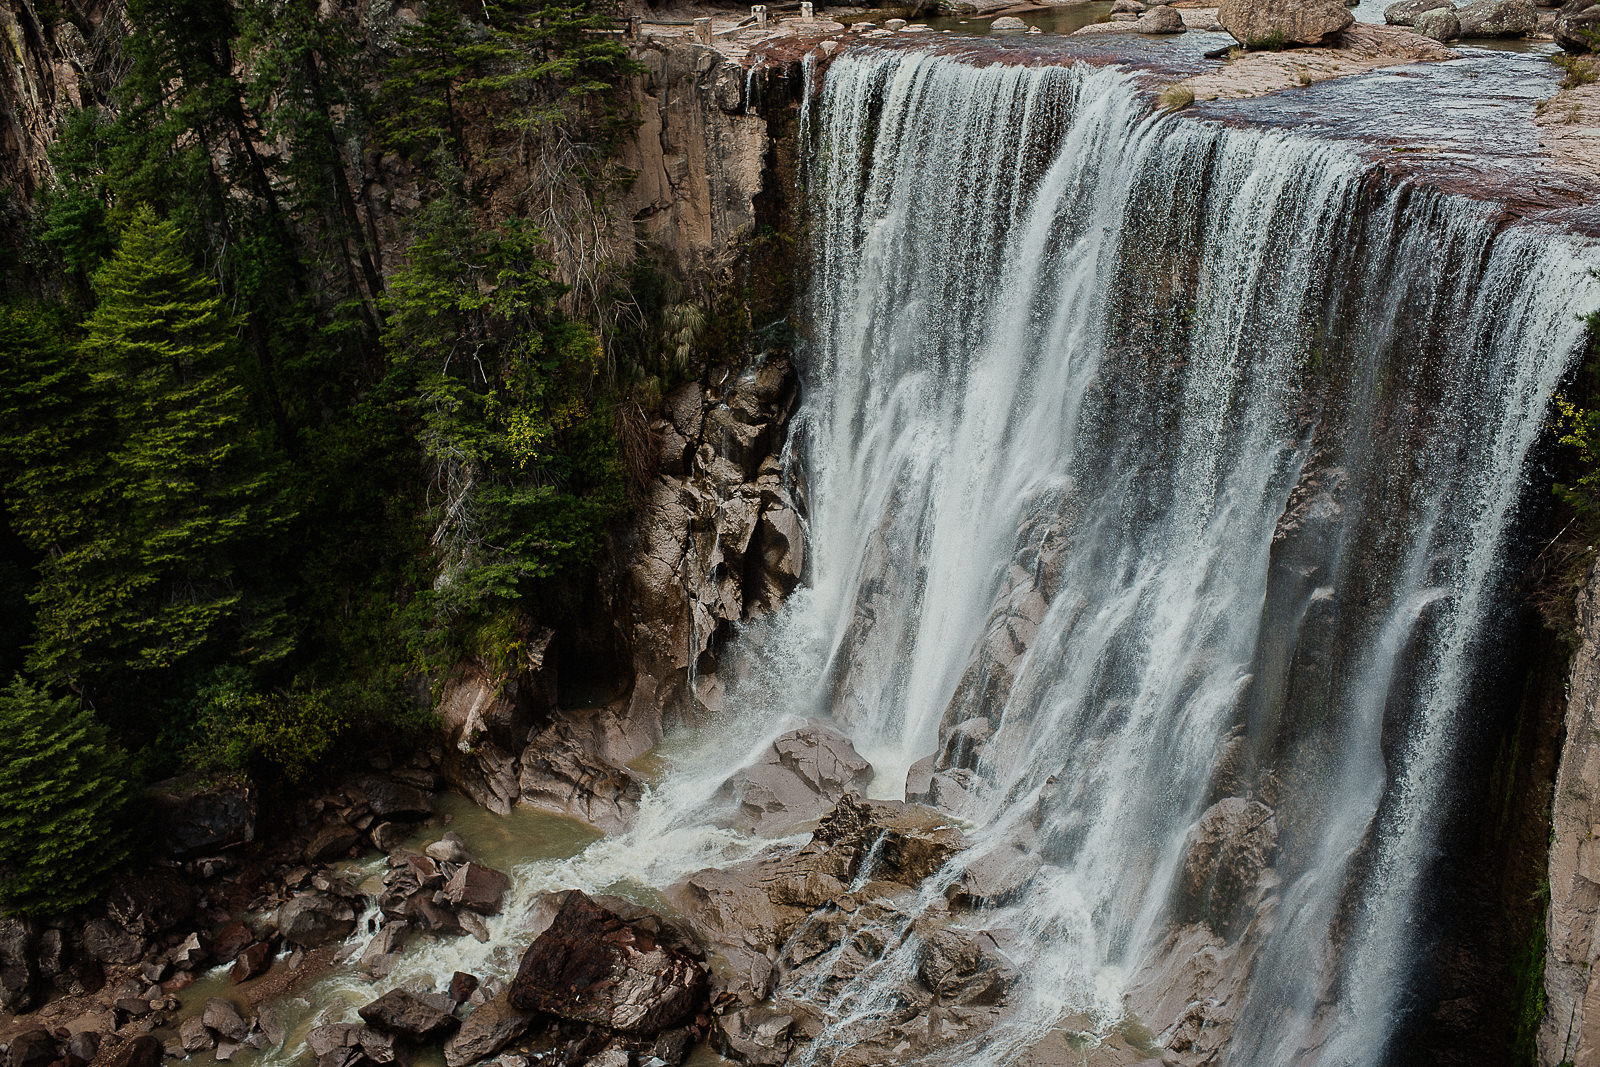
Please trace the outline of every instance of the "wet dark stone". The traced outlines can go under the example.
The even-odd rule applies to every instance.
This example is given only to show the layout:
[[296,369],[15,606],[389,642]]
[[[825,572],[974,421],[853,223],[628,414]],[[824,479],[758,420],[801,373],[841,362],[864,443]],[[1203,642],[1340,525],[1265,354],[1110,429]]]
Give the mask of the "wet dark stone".
[[443,1036],[457,1028],[459,1022],[451,1012],[404,989],[395,989],[357,1010],[360,1017],[375,1029],[419,1042]]
[[265,973],[271,967],[272,957],[270,945],[264,942],[256,942],[239,953],[230,972],[230,978],[235,983],[241,983]]
[[58,1057],[58,1045],[55,1037],[45,1030],[37,1029],[24,1032],[12,1039],[6,1058],[6,1067],[46,1067]]
[[622,1033],[652,1034],[691,1018],[707,1001],[707,971],[701,963],[664,944],[643,923],[628,921],[575,890],[568,894],[548,929],[535,940],[524,956],[509,992],[511,1004],[524,1011],[540,1011],[562,1018],[603,1026]]
[[251,928],[241,921],[232,921],[225,924],[217,930],[212,943],[212,952],[218,963],[230,963],[247,947],[257,940]]
[[448,988],[449,996],[458,1004],[465,1002],[480,985],[479,979],[472,974],[458,971],[452,976]]

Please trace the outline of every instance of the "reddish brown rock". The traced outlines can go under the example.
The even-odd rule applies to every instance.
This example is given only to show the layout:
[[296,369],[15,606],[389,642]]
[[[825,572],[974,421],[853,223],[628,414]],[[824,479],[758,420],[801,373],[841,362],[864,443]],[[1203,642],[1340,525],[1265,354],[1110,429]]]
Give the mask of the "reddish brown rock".
[[232,921],[223,925],[216,931],[212,944],[212,953],[218,963],[230,963],[247,947],[257,940],[251,928],[241,921]]
[[236,956],[230,977],[234,983],[241,983],[265,973],[271,967],[272,957],[270,945],[264,942],[257,942],[250,945]]
[[503,898],[510,885],[510,878],[501,872],[473,862],[468,862],[457,869],[447,882],[444,890],[445,898],[454,906],[492,915],[500,911]]
[[643,922],[630,921],[600,905],[579,891],[568,893],[547,930],[536,939],[525,954],[508,995],[513,1006],[524,1011],[538,1011],[631,1034],[652,1034],[691,1018],[706,1004],[708,974],[703,964],[666,943]]

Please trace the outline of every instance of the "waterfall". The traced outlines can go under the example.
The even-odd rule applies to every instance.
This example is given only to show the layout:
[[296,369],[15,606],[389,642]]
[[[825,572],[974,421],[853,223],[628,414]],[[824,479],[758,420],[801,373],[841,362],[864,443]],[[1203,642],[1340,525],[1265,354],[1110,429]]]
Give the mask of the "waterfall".
[[[1505,577],[1499,571],[1548,402],[1583,336],[1577,313],[1600,306],[1590,246],[1527,222],[1500,229],[1497,206],[1377,177],[1357,144],[1161,115],[1117,69],[1002,66],[900,50],[843,54],[829,66],[814,106],[806,178],[812,263],[796,452],[806,478],[812,578],[782,609],[738,638],[743,675],[729,706],[761,706],[763,720],[822,713],[841,721],[878,772],[874,793],[902,796],[908,768],[969,719],[989,724],[953,799],[977,843],[954,866],[1018,845],[1042,865],[1022,898],[992,913],[1025,977],[1005,1021],[944,1061],[1004,1065],[1068,1016],[1109,1028],[1131,1012],[1159,1031],[1192,1000],[1230,1033],[1226,1064],[1372,1064],[1382,1061],[1408,981],[1421,893]],[[825,1065],[910,964],[915,938],[905,934],[835,999],[809,1059]]]

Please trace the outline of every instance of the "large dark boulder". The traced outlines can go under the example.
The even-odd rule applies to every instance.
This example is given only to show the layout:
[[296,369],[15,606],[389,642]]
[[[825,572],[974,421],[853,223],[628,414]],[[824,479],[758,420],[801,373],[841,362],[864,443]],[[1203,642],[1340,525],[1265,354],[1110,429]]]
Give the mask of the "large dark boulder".
[[512,1006],[523,1011],[537,1011],[630,1034],[652,1034],[690,1019],[707,1005],[708,974],[704,965],[668,942],[658,918],[631,921],[577,891],[569,891],[548,927],[528,948],[508,993]]
[[374,816],[381,820],[419,820],[432,815],[433,801],[431,794],[417,787],[390,779],[373,777],[363,780],[360,787]]
[[299,947],[310,949],[348,937],[355,928],[355,914],[349,903],[344,900],[314,892],[298,894],[280,906],[277,913],[276,924],[284,940]]
[[169,869],[156,868],[126,875],[117,879],[108,892],[106,899],[106,914],[130,933],[147,938],[163,933],[189,921],[196,914],[197,892],[181,875]]
[[443,891],[445,899],[453,906],[472,910],[484,914],[493,915],[500,911],[503,898],[510,886],[510,878],[501,872],[474,862],[469,862],[456,869],[446,883]]
[[419,1042],[442,1036],[456,1029],[460,1021],[452,1014],[455,1002],[446,996],[423,997],[403,989],[395,989],[357,1010],[360,1017],[374,1029]]
[[193,778],[165,780],[152,786],[148,794],[154,817],[153,822],[159,829],[163,846],[170,855],[183,856],[214,852],[254,841],[257,806],[254,790],[246,783],[203,783]]
[[97,918],[86,924],[81,934],[84,953],[104,964],[129,964],[137,961],[145,950],[145,939],[131,933],[112,920],[105,918]]
[[56,1038],[46,1030],[36,1029],[23,1032],[11,1040],[6,1059],[6,1067],[46,1067],[58,1057],[59,1049]]
[[0,1012],[21,1013],[33,1007],[37,997],[38,972],[36,949],[38,931],[33,923],[0,915]]

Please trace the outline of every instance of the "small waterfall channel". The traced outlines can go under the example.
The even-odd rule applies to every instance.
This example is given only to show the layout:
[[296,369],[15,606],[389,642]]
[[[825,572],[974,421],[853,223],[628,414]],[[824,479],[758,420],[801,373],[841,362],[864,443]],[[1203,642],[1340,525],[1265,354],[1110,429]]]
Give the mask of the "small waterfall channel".
[[[811,258],[801,354],[804,390],[787,457],[809,500],[808,580],[773,614],[744,627],[727,653],[728,711],[699,732],[670,740],[634,828],[597,842],[567,831],[557,855],[525,857],[489,943],[418,948],[378,987],[342,971],[324,980],[299,1025],[341,1017],[384,987],[514,971],[518,925],[541,892],[571,886],[661,903],[658,891],[701,867],[731,865],[772,844],[716,823],[723,781],[801,719],[831,717],[874,766],[873,795],[902,798],[912,769],[959,732],[972,738],[940,801],[973,841],[921,891],[932,909],[965,869],[1022,853],[1034,869],[1023,893],[985,915],[1021,975],[1002,1020],[977,1037],[901,1061],[1009,1066],[1065,1023],[1093,1034],[1139,1021],[1170,1047],[1224,1033],[1221,1062],[1242,1067],[1383,1064],[1413,978],[1418,929],[1456,760],[1503,617],[1504,560],[1532,482],[1529,458],[1584,333],[1578,315],[1600,307],[1600,250],[1535,221],[1502,226],[1499,206],[1380,175],[1357,143],[1157,114],[1130,74],[1113,68],[985,65],[908,49],[846,52],[820,72],[807,65],[805,186]],[[916,969],[915,914],[883,936],[883,957],[816,999],[823,1026],[793,1061],[827,1066],[894,1005],[896,982]]]

